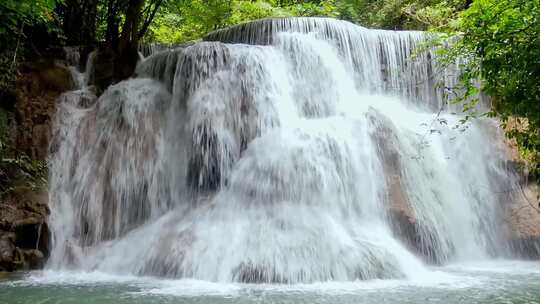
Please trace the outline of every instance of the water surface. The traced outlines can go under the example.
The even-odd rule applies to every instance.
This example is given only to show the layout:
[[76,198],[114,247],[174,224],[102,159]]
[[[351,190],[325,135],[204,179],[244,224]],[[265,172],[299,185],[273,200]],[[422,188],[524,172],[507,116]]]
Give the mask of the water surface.
[[194,280],[169,280],[144,277],[118,276],[101,273],[59,272],[47,271],[15,274],[0,277],[0,302],[8,304],[51,303],[174,303],[232,303],[244,304],[259,303],[317,303],[326,304],[335,303],[346,304],[369,303],[480,303],[540,303],[540,262],[501,261],[497,262],[452,265],[441,268],[432,268],[428,276],[413,281],[407,280],[381,280],[350,282],[330,282],[310,284],[283,285],[229,284],[214,283]]

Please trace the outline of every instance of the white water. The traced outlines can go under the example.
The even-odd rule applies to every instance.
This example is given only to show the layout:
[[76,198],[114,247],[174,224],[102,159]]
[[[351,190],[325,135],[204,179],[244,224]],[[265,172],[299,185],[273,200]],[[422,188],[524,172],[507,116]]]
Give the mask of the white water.
[[[105,272],[126,275],[148,275],[225,282],[306,283],[324,281],[352,281],[358,279],[429,279],[433,274],[424,264],[485,259],[512,255],[502,214],[504,200],[493,193],[518,186],[514,176],[505,168],[504,149],[494,121],[483,119],[470,124],[466,133],[455,127],[462,117],[453,114],[436,82],[452,83],[449,72],[433,75],[437,68],[433,53],[414,53],[426,37],[423,33],[368,30],[336,20],[299,18],[261,21],[213,34],[206,39],[240,43],[200,42],[185,48],[154,55],[140,64],[137,78],[112,86],[95,102],[64,96],[56,117],[50,181],[51,221],[54,239],[49,268]],[[414,224],[397,221],[400,215],[414,217]]]

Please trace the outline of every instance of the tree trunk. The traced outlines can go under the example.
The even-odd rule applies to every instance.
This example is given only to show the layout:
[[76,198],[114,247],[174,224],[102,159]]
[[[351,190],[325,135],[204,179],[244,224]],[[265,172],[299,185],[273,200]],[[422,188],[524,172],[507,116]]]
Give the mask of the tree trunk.
[[115,80],[120,81],[129,78],[134,72],[139,57],[138,53],[139,35],[139,26],[141,22],[142,11],[145,0],[129,0],[121,35],[119,40],[115,63],[114,74]]
[[107,5],[107,21],[106,40],[107,44],[116,49],[118,41],[119,33],[119,24],[120,20],[119,15],[123,12],[119,11],[121,10],[119,1],[115,0],[108,0]]
[[[132,76],[134,72],[139,59],[138,48],[139,41],[147,29],[160,6],[163,0],[107,0],[107,22],[106,43],[99,50],[96,59],[96,78],[100,81],[96,81],[96,85],[103,90],[108,86],[126,79]],[[119,33],[119,26],[122,21],[122,29]],[[146,17],[143,16],[146,10]]]

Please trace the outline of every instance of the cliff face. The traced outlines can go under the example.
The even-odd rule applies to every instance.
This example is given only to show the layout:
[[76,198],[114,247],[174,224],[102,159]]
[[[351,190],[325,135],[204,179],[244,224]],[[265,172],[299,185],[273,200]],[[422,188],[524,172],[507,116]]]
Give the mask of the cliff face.
[[0,271],[9,271],[40,268],[44,263],[49,253],[49,230],[46,221],[48,210],[46,203],[46,193],[41,192],[27,191],[30,189],[21,189],[21,193],[13,193],[3,199],[0,205]]
[[60,50],[21,65],[17,79],[15,91],[5,94],[1,94],[0,109],[7,119],[4,128],[5,147],[1,152],[0,180],[2,184],[0,196],[0,271],[8,271],[41,268],[49,254],[49,242],[50,234],[47,223],[49,211],[47,205],[48,195],[46,189],[46,161],[51,130],[51,118],[54,114],[56,100],[60,94],[72,88],[73,82],[70,71],[62,60],[64,56]]
[[47,156],[47,151],[51,126],[51,118],[54,114],[56,100],[60,94],[71,89],[73,85],[72,77],[70,72],[63,61],[46,59],[33,63],[26,64],[21,68],[21,72],[17,84],[17,102],[15,108],[16,121],[17,125],[16,144],[17,150],[25,153],[33,159],[45,160]]

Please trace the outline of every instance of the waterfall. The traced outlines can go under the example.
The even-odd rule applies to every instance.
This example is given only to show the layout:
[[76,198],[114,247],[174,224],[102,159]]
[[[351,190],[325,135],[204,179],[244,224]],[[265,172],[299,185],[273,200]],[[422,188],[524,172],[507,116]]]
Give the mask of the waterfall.
[[170,44],[154,43],[142,43],[139,47],[139,51],[140,55],[144,58],[148,57],[159,52],[174,48],[174,45]]
[[502,213],[506,202],[494,193],[517,186],[517,178],[505,167],[505,148],[495,121],[483,118],[462,126],[440,83],[455,84],[457,71],[442,70],[434,51],[422,49],[426,33],[370,30],[343,21],[321,18],[263,19],[211,33],[204,40],[184,47],[166,50],[143,60],[137,68],[138,77],[111,86],[97,101],[69,92],[60,101],[56,117],[50,169],[50,192],[53,247],[48,267],[55,269],[69,268],[127,274],[199,279],[222,282],[251,282],[293,283],[337,280],[408,278],[429,275],[427,264],[444,264],[456,261],[494,258],[512,254]]
[[93,82],[93,78],[95,71],[94,65],[95,59],[97,52],[93,51],[87,54],[86,63],[85,61],[84,67],[81,63],[81,52],[84,51],[84,47],[70,46],[64,48],[65,56],[65,60],[68,65],[73,81],[73,87],[77,90],[82,90],[87,89],[89,85]]

